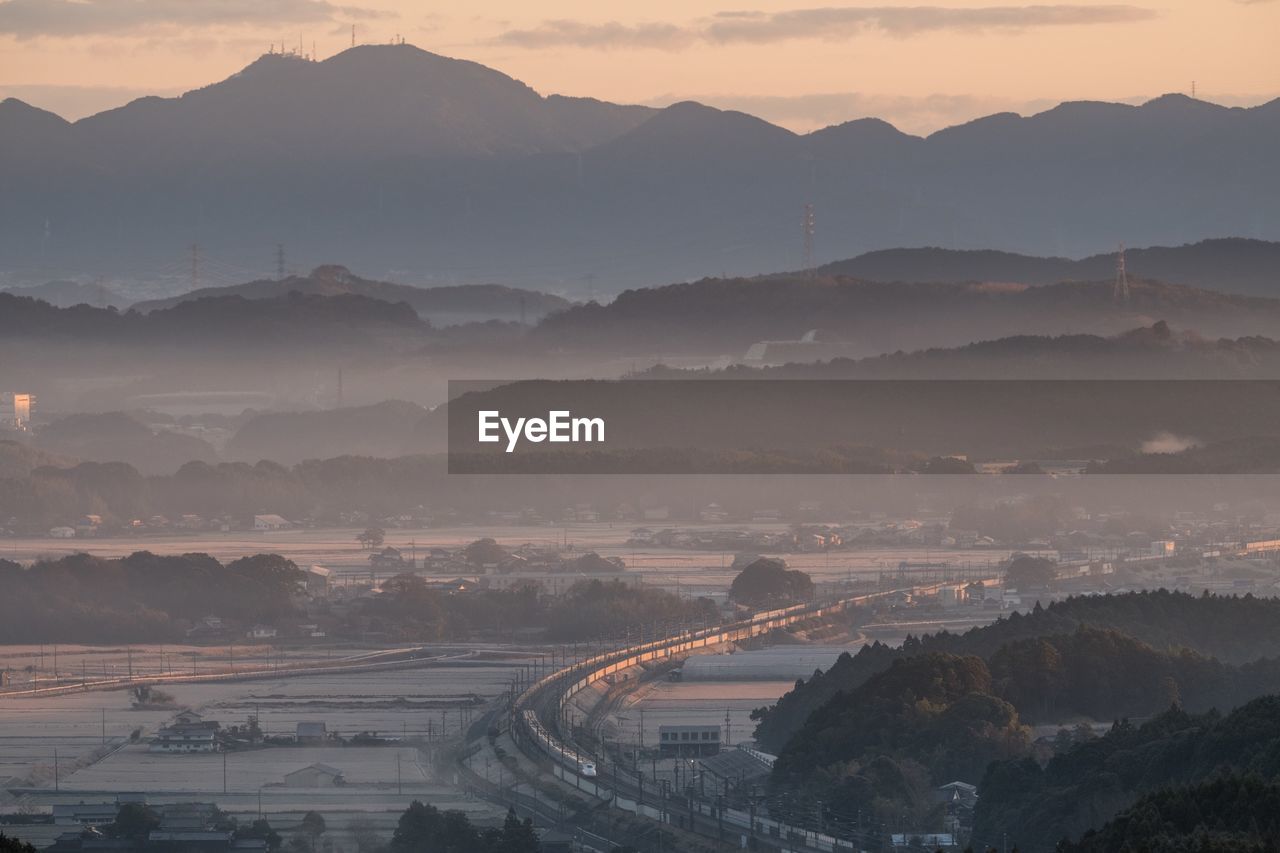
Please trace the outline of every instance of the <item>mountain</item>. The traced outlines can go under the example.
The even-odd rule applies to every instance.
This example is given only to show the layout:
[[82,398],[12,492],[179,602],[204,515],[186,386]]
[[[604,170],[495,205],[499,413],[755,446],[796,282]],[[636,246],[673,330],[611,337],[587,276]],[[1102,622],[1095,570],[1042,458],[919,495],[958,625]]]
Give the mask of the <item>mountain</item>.
[[[1038,285],[1069,281],[1102,281],[1115,276],[1118,256],[1114,251],[1075,260],[1058,257],[1036,257],[992,250],[955,250],[932,247],[878,250],[821,266],[818,274],[842,275],[880,281],[941,282],[1009,282]],[[1129,248],[1125,252],[1127,273],[1170,283],[1247,294],[1275,296],[1280,293],[1280,242],[1222,237],[1174,247]]]
[[530,321],[569,307],[571,303],[557,296],[494,284],[447,286],[424,288],[359,278],[340,265],[324,265],[303,276],[292,276],[278,280],[263,279],[232,286],[203,288],[170,298],[136,303],[131,308],[144,313],[164,309],[203,298],[235,296],[250,300],[279,298],[294,292],[306,295],[325,296],[348,294],[390,302],[403,302],[413,307],[422,319],[438,322],[496,319],[513,320],[524,318]]
[[1280,299],[1229,295],[1215,291],[1131,278],[1129,303],[1116,304],[1111,281],[1069,282],[1043,286],[900,282],[886,283],[839,276],[793,274],[739,279],[706,279],[690,283],[624,291],[609,305],[582,304],[548,317],[533,331],[533,338],[566,350],[608,351],[617,355],[726,355],[741,360],[753,343],[764,341],[797,341],[810,330],[819,330],[822,340],[843,342],[846,355],[870,356],[919,349],[956,346],[1013,335],[1118,334],[1159,320],[1212,337],[1254,335],[1276,336],[1280,326]]
[[79,143],[93,145],[96,164],[146,174],[189,167],[218,170],[255,165],[294,167],[301,161],[314,164],[357,163],[370,157],[382,160],[468,157],[508,157],[580,149],[606,140],[638,125],[653,111],[644,107],[622,107],[588,99],[547,99],[508,76],[475,63],[443,57],[408,45],[356,47],[317,63],[293,55],[267,54],[227,80],[172,98],[143,98],[120,108],[82,119],[70,128]]
[[100,307],[124,307],[128,302],[110,289],[102,285],[63,280],[56,280],[33,286],[13,287],[3,291],[11,295],[41,300],[54,306],[66,308],[81,304],[85,304]]
[[306,343],[327,345],[385,343],[400,339],[420,347],[430,330],[408,304],[388,302],[357,294],[339,293],[334,295],[291,293],[273,298],[247,299],[240,296],[206,296],[145,314],[134,311],[124,313],[83,304],[61,309],[45,302],[0,292],[0,340],[27,341],[29,346],[53,342],[62,347],[100,343],[129,344],[208,344],[220,347],[267,347]]
[[1254,108],[1228,108],[1180,96],[1165,96],[1141,105],[1069,103],[1030,117],[1001,113],[919,138],[865,118],[801,136],[750,116],[685,102],[658,110],[540,94],[497,71],[401,45],[357,47],[320,62],[269,54],[225,80],[176,98],[148,98],[71,124],[12,100],[0,107],[0,252],[10,269],[48,268],[171,280],[197,242],[211,267],[261,269],[279,242],[296,258],[340,257],[377,277],[510,282],[585,295],[663,281],[796,268],[803,262],[802,210],[812,203],[816,217],[813,253],[821,262],[897,246],[938,246],[1059,257],[1088,257],[1127,245],[1172,245],[1226,235],[1263,239],[1280,237],[1280,173],[1272,153],[1280,146],[1280,99]]
[[68,415],[39,429],[35,445],[41,450],[55,454],[104,463],[124,463],[133,466],[143,473],[166,473],[191,460],[214,461],[217,454],[213,447],[202,439],[174,432],[154,431],[132,415],[122,412]]
[[1111,337],[1088,334],[1038,335],[1015,335],[953,347],[937,347],[909,352],[894,352],[858,359],[845,358],[757,367],[739,363],[720,369],[678,369],[659,366],[635,375],[639,378],[672,379],[1090,379],[1105,375],[1111,379],[1131,378],[1204,379],[1274,378],[1280,375],[1280,340],[1259,336],[1207,339],[1191,331],[1176,332],[1162,320],[1148,327],[1133,329]]
[[266,458],[282,464],[295,464],[306,459],[322,459],[345,455],[391,457],[403,455],[416,426],[426,413],[424,408],[401,401],[387,401],[378,404],[308,412],[281,412],[260,414],[247,421],[228,442],[225,453],[226,458],[253,462]]

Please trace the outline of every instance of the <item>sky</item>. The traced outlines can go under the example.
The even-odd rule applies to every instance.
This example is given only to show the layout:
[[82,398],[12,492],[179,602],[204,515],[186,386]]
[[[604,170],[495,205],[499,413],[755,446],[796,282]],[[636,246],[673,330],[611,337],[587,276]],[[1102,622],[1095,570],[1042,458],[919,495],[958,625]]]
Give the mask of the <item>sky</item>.
[[689,99],[755,114],[800,132],[868,115],[885,119],[910,132],[924,133],[998,111],[1037,112],[1065,100],[1141,101],[1169,92],[1191,93],[1225,105],[1253,105],[1280,96],[1280,0],[1133,0],[1129,2],[1019,2],[947,0],[879,0],[871,4],[813,5],[822,0],[647,0],[643,3],[600,0],[472,0],[470,4],[379,0],[0,0],[0,97],[16,97],[73,119],[148,94],[170,95],[223,79],[275,45],[327,57],[349,46],[353,23],[359,43],[387,42],[398,37],[433,52],[481,62],[544,92],[658,105]]

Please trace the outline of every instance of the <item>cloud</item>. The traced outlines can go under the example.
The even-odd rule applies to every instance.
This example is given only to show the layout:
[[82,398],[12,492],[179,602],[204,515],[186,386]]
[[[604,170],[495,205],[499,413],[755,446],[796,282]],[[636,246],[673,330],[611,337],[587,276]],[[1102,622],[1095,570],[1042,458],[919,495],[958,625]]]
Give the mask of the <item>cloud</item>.
[[104,34],[121,34],[156,26],[177,27],[232,26],[291,23],[303,24],[329,21],[339,17],[374,17],[382,13],[358,7],[337,5],[326,0],[0,0],[0,33],[23,39],[43,37],[67,37]]
[[590,24],[567,20],[550,20],[530,29],[512,29],[499,34],[494,41],[505,45],[528,48],[571,46],[595,48],[611,48],[616,47],[674,49],[686,46],[699,38],[694,31],[674,25],[657,23],[631,25],[614,22]]
[[794,39],[841,40],[868,30],[880,31],[892,36],[904,37],[937,30],[962,31],[1018,30],[1045,27],[1133,22],[1154,17],[1152,10],[1126,5],[1046,5],[1042,6],[997,6],[964,8],[934,7],[827,7],[780,12],[760,17],[717,17],[704,31],[710,41],[763,43]]
[[1155,17],[1153,9],[1130,5],[1058,5],[959,7],[916,6],[912,7],[865,6],[823,7],[770,13],[748,10],[726,11],[692,24],[647,23],[631,24],[612,22],[593,24],[561,19],[546,21],[533,28],[505,30],[493,39],[496,43],[525,48],[555,47],[680,49],[696,42],[761,44],[798,39],[844,40],[865,32],[878,32],[901,38],[933,31],[983,32],[990,31],[1015,31],[1036,28],[1137,22]]

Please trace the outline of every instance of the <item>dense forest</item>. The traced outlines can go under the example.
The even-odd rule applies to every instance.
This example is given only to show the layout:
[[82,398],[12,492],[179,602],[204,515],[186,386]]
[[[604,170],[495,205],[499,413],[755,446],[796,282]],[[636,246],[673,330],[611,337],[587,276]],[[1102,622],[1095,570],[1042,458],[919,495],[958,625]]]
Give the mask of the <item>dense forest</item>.
[[[1039,640],[1052,646],[1056,655],[1087,642],[1103,642],[1107,645],[1096,665],[1111,664],[1118,666],[1114,688],[1125,691],[1128,678],[1140,685],[1150,674],[1146,668],[1158,660],[1174,679],[1180,678],[1197,690],[1187,697],[1202,705],[1241,701],[1234,685],[1247,685],[1252,677],[1266,678],[1263,665],[1249,666],[1259,658],[1280,656],[1280,600],[1254,597],[1197,596],[1161,590],[1104,596],[1074,597],[1025,614],[1016,613],[995,623],[959,634],[947,632],[910,638],[899,648],[876,642],[840,659],[828,670],[801,681],[772,707],[755,711],[757,740],[768,750],[779,751],[803,728],[808,717],[841,692],[848,694],[899,660],[929,653],[976,655],[997,669],[1013,665],[1018,658],[1048,653]],[[1086,669],[1080,673],[1083,702],[1104,688],[1107,682],[1092,684]],[[1074,713],[1113,715],[1097,706],[1071,708]],[[1054,688],[1048,680],[1041,687],[1040,699],[1053,702]],[[1043,711],[1024,699],[1027,714],[1043,716]],[[1241,688],[1245,693],[1259,688],[1256,683]],[[1087,648],[1078,648],[1080,655],[1093,653]],[[1122,701],[1115,695],[1105,701]]]
[[187,629],[206,616],[219,616],[231,630],[263,623],[282,626],[303,621],[319,622],[331,636],[359,637],[377,635],[407,642],[468,638],[476,634],[510,639],[517,632],[542,634],[551,640],[568,642],[616,638],[674,620],[697,623],[717,618],[709,599],[685,599],[659,589],[590,580],[581,581],[560,598],[544,595],[533,585],[517,585],[505,590],[476,589],[456,593],[431,587],[423,577],[406,573],[383,580],[379,594],[359,597],[340,615],[333,614],[325,601],[307,603],[298,596],[303,575],[294,563],[274,553],[247,557],[224,564],[205,554],[163,556],[141,551],[116,560],[81,554],[36,563],[28,568],[0,559],[0,642],[166,642],[184,638]]
[[1058,845],[1059,853],[1120,853],[1131,850],[1144,850],[1162,853],[1258,853],[1280,849],[1280,783],[1264,780],[1256,775],[1241,776],[1233,774],[1188,786],[1162,789],[1144,796],[1097,830],[1091,830],[1076,842]]
[[205,554],[163,556],[141,551],[117,560],[80,554],[34,564],[28,569],[7,560],[0,560],[0,643],[158,641],[179,639],[194,621],[214,614],[244,624],[273,621],[297,613],[294,597],[303,574],[293,562],[277,555],[256,555],[223,564]]
[[[1081,743],[1049,760],[1043,767],[1030,757],[993,764],[982,781],[974,828],[974,847],[1007,837],[1008,842],[1032,853],[1051,850],[1063,839],[1080,839],[1073,851],[1113,851],[1140,837],[1149,843],[1129,850],[1274,849],[1274,845],[1257,847],[1238,843],[1258,835],[1275,837],[1275,782],[1280,774],[1280,697],[1268,695],[1224,715],[1215,711],[1196,715],[1175,707],[1140,726],[1121,719],[1105,736]],[[1170,836],[1180,836],[1183,845],[1199,834],[1221,845],[1233,840],[1233,846],[1178,847]],[[1234,777],[1255,774],[1267,783]]]
[[[1030,723],[1059,723],[1150,716],[1175,705],[1192,712],[1235,707],[1260,695],[1280,692],[1280,658],[1263,659],[1238,667],[1188,651],[1162,652],[1117,632],[1081,627],[1074,634],[1018,640],[1001,647],[987,662],[978,656],[932,653],[902,658],[849,693],[840,692],[810,715],[781,751],[770,784],[774,790],[798,791],[820,803],[854,802],[858,808],[874,814],[885,797],[883,792],[864,800],[864,767],[877,757],[924,768],[932,786],[956,780],[977,784],[991,761],[1031,755]],[[927,791],[921,790],[895,809],[922,801]]]

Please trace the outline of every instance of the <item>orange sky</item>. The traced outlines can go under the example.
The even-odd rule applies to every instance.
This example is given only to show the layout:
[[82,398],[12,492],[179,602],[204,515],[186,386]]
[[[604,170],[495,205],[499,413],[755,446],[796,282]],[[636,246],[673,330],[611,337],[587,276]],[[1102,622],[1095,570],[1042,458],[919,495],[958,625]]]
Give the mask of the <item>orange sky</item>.
[[420,47],[496,67],[545,93],[586,95],[624,102],[663,103],[686,98],[747,110],[800,131],[866,115],[880,116],[917,133],[999,110],[1033,111],[1069,99],[1140,100],[1170,91],[1188,91],[1196,79],[1200,96],[1223,103],[1254,104],[1280,95],[1280,0],[1134,0],[1127,2],[1002,3],[998,0],[888,0],[852,5],[774,0],[649,0],[643,4],[576,0],[479,0],[468,5],[381,0],[0,0],[0,96],[16,96],[73,118],[148,93],[170,94],[221,79],[252,61],[273,42],[316,47],[321,58],[348,46],[352,21],[362,42],[386,41],[398,34]]

